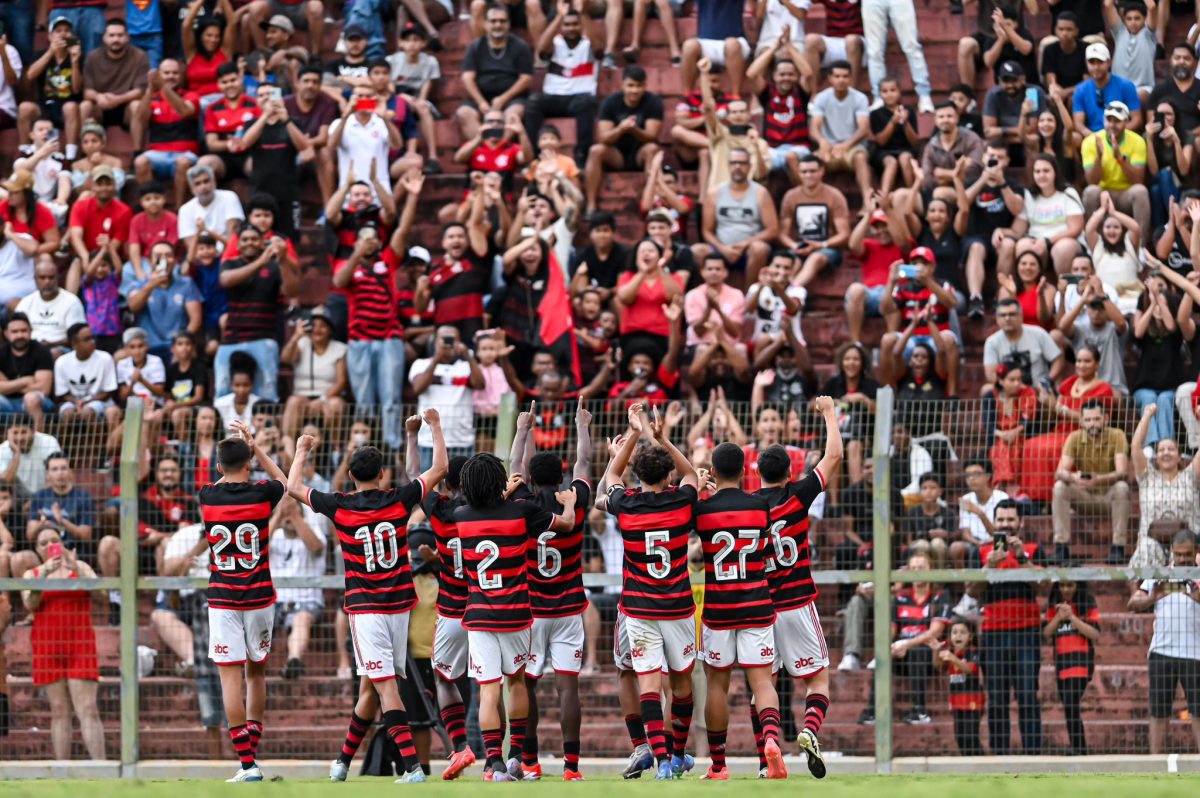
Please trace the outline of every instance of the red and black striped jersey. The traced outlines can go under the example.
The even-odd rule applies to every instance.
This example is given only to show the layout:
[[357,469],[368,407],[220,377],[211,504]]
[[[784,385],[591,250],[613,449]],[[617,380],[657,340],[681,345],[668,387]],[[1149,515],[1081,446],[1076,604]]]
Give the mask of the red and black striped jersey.
[[269,559],[270,516],[286,491],[284,485],[274,480],[258,482],[221,482],[203,487],[199,493],[202,517],[211,554],[210,575],[207,599],[211,608],[245,611],[263,608],[274,604],[275,594],[270,572]]
[[351,493],[325,493],[309,489],[308,496],[312,509],[332,520],[336,529],[345,567],[344,609],[349,614],[386,614],[407,612],[419,602],[413,585],[407,538],[407,525],[411,509],[420,504],[426,490],[424,483],[417,479],[401,488],[373,489]]
[[850,35],[864,36],[864,32],[861,8],[861,0],[819,0],[825,7],[825,34],[831,37],[844,38]]
[[[1035,584],[1030,582],[996,582],[987,584],[980,602],[982,606],[981,631],[990,631],[1023,629],[1031,627],[1040,627],[1042,618]],[[1033,566],[1042,566],[1044,558],[1037,544],[1025,542],[1023,546],[1028,563]],[[1006,557],[995,568],[1002,569],[1023,567],[1016,560],[1014,555],[1010,550]],[[993,549],[991,542],[980,546],[980,559],[986,562]]]
[[759,628],[772,625],[776,616],[764,569],[764,547],[769,545],[770,509],[766,499],[735,488],[726,488],[699,502],[695,514],[695,525],[701,540],[704,554],[705,586],[702,620],[705,626],[714,629]]
[[[576,490],[575,523],[569,534],[549,530],[539,535],[527,551],[529,590],[533,616],[543,618],[566,617],[583,612],[588,604],[582,578],[582,556],[584,532],[590,499],[590,485],[585,479],[575,479],[570,486]],[[552,513],[561,514],[563,507],[555,500],[553,488],[543,488],[535,493],[523,485],[513,494],[513,499],[525,499]]]
[[440,260],[430,272],[431,293],[434,303],[434,320],[436,325],[455,324],[477,318],[481,324],[484,307],[483,299],[488,290],[491,268],[491,258],[479,258],[469,249],[460,261],[450,264]]
[[471,631],[514,632],[530,627],[533,619],[529,592],[527,553],[532,541],[549,530],[554,516],[531,501],[508,501],[495,507],[480,510],[463,503],[452,513],[460,535],[468,592],[468,601],[462,625]]
[[670,620],[688,617],[695,612],[687,565],[687,547],[689,536],[694,528],[694,516],[698,495],[694,486],[681,486],[654,493],[615,485],[608,490],[607,511],[615,516],[624,541],[623,584],[619,607],[629,617],[650,620]]
[[949,708],[954,711],[983,712],[986,707],[986,700],[980,668],[978,650],[972,646],[960,651],[953,652],[967,667],[967,673],[960,671],[956,665],[948,664],[941,665],[949,677]]
[[465,502],[461,497],[453,497],[431,492],[423,501],[423,509],[434,531],[439,559],[437,612],[441,617],[461,619],[466,611],[468,599],[468,588],[465,575],[462,545],[453,516],[454,510]]
[[764,110],[763,121],[763,137],[770,147],[778,147],[786,144],[810,146],[811,142],[809,131],[808,110],[810,95],[798,84],[787,94],[782,94],[773,81],[768,81],[763,91],[758,94],[760,104]]
[[[1055,632],[1054,645],[1054,656],[1056,672],[1058,680],[1077,678],[1091,679],[1094,669],[1094,648],[1092,642],[1078,631],[1069,620],[1060,623]],[[1093,627],[1099,627],[1100,615],[1094,599],[1089,596],[1086,601],[1078,605],[1072,604],[1072,608],[1076,616]],[[1046,622],[1053,621],[1057,613],[1057,606],[1052,605],[1047,607]]]
[[403,329],[399,315],[398,300],[396,286],[396,272],[401,264],[400,258],[390,246],[385,246],[373,263],[361,263],[355,268],[346,292],[349,306],[348,337],[349,341],[364,340],[379,340],[403,337]]
[[[939,302],[931,289],[913,280],[902,280],[893,288],[893,300],[900,311],[902,320],[906,326],[924,309],[929,309],[928,319],[918,322],[914,330],[914,335],[932,335],[934,331],[942,331],[950,328],[950,310]],[[953,288],[947,282],[945,288]]]
[[943,592],[930,592],[922,603],[916,596],[911,586],[896,593],[893,600],[893,624],[895,628],[895,634],[898,639],[911,639],[928,631],[935,620],[948,625],[951,617],[949,601]]
[[815,467],[806,478],[779,487],[759,489],[754,494],[766,498],[771,508],[770,536],[774,551],[768,550],[765,560],[765,569],[776,611],[787,611],[805,606],[817,598],[818,592],[811,573],[810,527],[809,508],[826,486],[825,477]]

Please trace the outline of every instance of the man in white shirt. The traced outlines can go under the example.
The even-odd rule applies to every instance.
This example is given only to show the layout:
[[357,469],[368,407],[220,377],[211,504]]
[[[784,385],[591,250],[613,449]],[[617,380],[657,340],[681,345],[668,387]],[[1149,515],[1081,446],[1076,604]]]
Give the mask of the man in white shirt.
[[[474,413],[472,391],[485,388],[485,378],[472,352],[461,340],[457,328],[444,324],[436,330],[435,357],[416,360],[410,367],[409,380],[418,398],[418,415],[428,408],[436,408],[441,415],[443,432],[449,456],[473,456],[475,448]],[[432,463],[433,439],[426,425],[421,428],[418,439],[422,469],[428,469]]]
[[32,328],[32,338],[50,348],[56,357],[64,352],[68,344],[68,331],[73,325],[86,322],[85,310],[78,296],[58,288],[58,269],[50,255],[39,257],[34,274],[37,290],[21,299],[16,306],[16,311],[27,315]]
[[564,117],[576,119],[576,133],[575,161],[582,169],[593,141],[595,115],[598,107],[597,92],[600,55],[602,47],[595,24],[585,28],[584,18],[578,10],[568,7],[566,13],[556,15],[537,42],[537,54],[549,62],[541,91],[532,95],[526,107],[524,121],[529,138],[536,143],[546,117]]
[[187,248],[186,262],[194,262],[196,244],[199,233],[206,232],[217,239],[219,252],[235,238],[240,225],[246,217],[240,200],[235,192],[218,189],[214,172],[210,166],[196,165],[187,170],[187,179],[194,197],[178,209],[178,238]]
[[81,420],[93,420],[102,416],[108,420],[110,429],[120,422],[121,410],[113,402],[111,397],[118,389],[114,360],[109,353],[97,350],[95,335],[85,322],[69,328],[67,337],[73,350],[58,358],[55,363],[55,395],[60,402],[59,413],[64,423],[77,417]]
[[[325,574],[327,533],[322,519],[310,511],[305,513],[298,502],[286,499],[277,507],[270,542],[272,577],[319,577]],[[323,611],[323,591],[319,588],[276,588],[276,625],[283,625],[288,631],[286,663],[281,675],[286,679],[296,679],[303,674],[303,657],[310,641],[312,628]]]
[[46,486],[46,460],[52,454],[62,451],[61,443],[53,436],[36,431],[31,417],[22,413],[8,415],[5,420],[9,424],[6,439],[0,446],[0,483],[11,484],[18,483],[22,493],[34,494]]
[[[378,167],[389,163],[388,156],[389,148],[399,150],[403,143],[399,131],[389,119],[381,114],[383,105],[371,89],[361,87],[355,89],[342,117],[331,124],[329,131],[329,147],[337,153],[339,175],[346,175],[351,167],[356,175],[376,174],[379,186],[391,192],[391,179],[388,169]],[[371,187],[374,195],[376,190],[373,183]],[[372,163],[378,166],[372,170]]]
[[[962,538],[952,543],[949,552],[952,568],[979,567],[979,546],[991,541],[995,532],[993,524],[996,506],[1002,501],[1010,498],[1005,492],[992,489],[992,466],[986,459],[973,459],[964,463],[964,475],[967,486],[971,491],[960,498],[959,526]],[[972,566],[967,565],[968,557],[973,562]]]

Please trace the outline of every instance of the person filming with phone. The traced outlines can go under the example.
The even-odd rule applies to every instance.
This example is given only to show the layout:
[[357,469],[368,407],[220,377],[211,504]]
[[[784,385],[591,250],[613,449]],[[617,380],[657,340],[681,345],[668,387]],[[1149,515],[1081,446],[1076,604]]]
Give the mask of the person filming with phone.
[[136,283],[128,289],[127,306],[136,316],[136,326],[145,331],[150,353],[162,359],[164,363],[172,360],[170,351],[175,333],[185,329],[193,335],[200,334],[203,321],[203,298],[195,283],[179,271],[174,247],[169,241],[159,241],[152,246],[149,252],[151,268],[150,275],[143,281]]
[[[413,391],[418,397],[418,415],[423,414],[427,408],[436,408],[440,413],[446,446],[450,457],[461,455],[467,457],[474,455],[475,441],[473,391],[485,388],[486,380],[474,354],[462,341],[458,329],[447,324],[437,327],[433,357],[419,359],[412,363],[408,374]],[[424,469],[433,461],[433,438],[424,426],[418,436],[420,460]]]

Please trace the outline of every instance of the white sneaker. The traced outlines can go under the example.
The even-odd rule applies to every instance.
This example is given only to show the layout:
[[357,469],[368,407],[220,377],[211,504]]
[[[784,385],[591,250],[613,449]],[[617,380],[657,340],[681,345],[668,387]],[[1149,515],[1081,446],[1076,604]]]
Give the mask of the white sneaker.
[[339,758],[331,762],[329,777],[331,782],[342,782],[346,781],[348,774],[348,766],[342,763]]
[[236,775],[232,778],[226,780],[226,783],[253,782],[259,782],[263,781],[263,774],[258,766],[255,765],[249,769],[239,769]]
[[934,104],[930,96],[920,96],[918,102],[918,112],[922,114],[933,114],[935,110]]
[[861,662],[858,656],[852,653],[846,653],[843,657],[837,668],[838,671],[853,671],[861,668]]

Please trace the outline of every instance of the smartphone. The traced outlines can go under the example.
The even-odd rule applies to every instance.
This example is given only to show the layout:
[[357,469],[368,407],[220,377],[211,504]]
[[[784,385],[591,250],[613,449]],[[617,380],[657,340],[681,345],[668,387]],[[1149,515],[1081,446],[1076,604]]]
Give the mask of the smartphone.
[[446,346],[453,347],[455,344],[455,338],[452,336],[442,336],[440,340],[442,344]]
[[47,554],[48,558],[61,557],[63,553],[63,547],[61,543],[51,543],[47,549]]
[[997,551],[1007,551],[1007,537],[1006,533],[995,533],[993,539],[993,549]]
[[1063,279],[1067,284],[1074,285],[1079,285],[1084,279],[1084,275],[1070,273],[1063,275]]
[[1080,478],[1086,480],[1090,480],[1094,477],[1090,472],[1080,472]]
[[282,99],[282,90],[278,87],[270,87],[264,92],[266,101],[277,101]]
[[991,168],[996,168],[999,164],[999,160],[995,158],[990,158],[985,163],[986,167]]
[[750,126],[748,125],[729,125],[728,128],[731,135],[739,136],[743,136],[748,133]]
[[72,47],[78,45],[80,41],[77,36],[67,36],[65,41],[68,47]]
[[1031,103],[1036,107],[1038,103],[1038,93],[1036,87],[1029,86],[1025,90],[1025,101]]
[[902,264],[898,270],[899,275],[902,279],[909,280],[916,280],[920,278],[922,270],[922,267],[911,264]]
[[356,102],[355,107],[355,111],[362,112],[374,112],[377,108],[377,101],[371,98],[359,98]]

